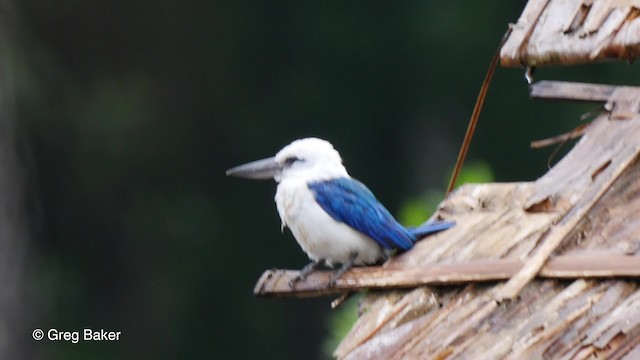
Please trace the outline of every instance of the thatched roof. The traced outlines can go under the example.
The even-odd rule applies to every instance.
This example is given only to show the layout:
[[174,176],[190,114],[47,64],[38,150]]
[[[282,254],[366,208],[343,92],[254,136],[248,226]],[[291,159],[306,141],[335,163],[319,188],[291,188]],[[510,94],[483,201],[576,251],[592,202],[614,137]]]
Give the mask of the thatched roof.
[[640,53],[640,1],[636,0],[530,0],[516,24],[512,26],[513,32],[503,47],[501,53],[501,63],[505,66],[534,66],[554,64],[570,64],[585,63],[607,59],[621,59],[634,60]]
[[[640,292],[637,272],[640,267],[640,88],[546,82],[533,87],[532,96],[604,102],[606,112],[572,135],[581,134],[582,138],[562,160],[541,178],[533,182],[467,185],[450,195],[440,206],[437,216],[458,221],[455,228],[422,241],[412,250],[388,261],[385,266],[425,284],[442,284],[453,278],[467,281],[462,285],[435,287],[425,286],[403,291],[371,292],[362,301],[360,318],[335,351],[336,357],[347,359],[379,358],[460,359],[578,359],[595,358],[640,359]],[[634,59],[640,51],[640,1],[530,0],[501,51],[501,64],[531,66],[590,62],[607,58]],[[570,267],[572,280],[561,279],[560,275]],[[509,278],[506,282],[477,282],[491,278],[495,280]],[[436,276],[415,276],[422,269]],[[444,276],[447,265],[455,274]]]
[[[527,358],[586,358],[589,354],[630,359],[640,357],[640,293],[637,282],[632,280],[530,280],[526,266],[507,283],[474,284],[442,288],[422,287],[411,291],[371,294],[365,298],[362,315],[335,352],[338,357],[350,359],[373,358],[468,358],[472,359]],[[441,205],[438,215],[459,222],[455,228],[419,242],[413,250],[391,260],[384,266],[401,268],[425,264],[460,263],[483,259],[519,259],[528,264],[540,254],[551,251],[550,258],[569,255],[588,256],[592,261],[605,263],[610,259],[629,257],[640,251],[640,116],[613,121],[606,113],[592,122],[574,149],[543,177],[534,182],[470,185],[460,188]]]

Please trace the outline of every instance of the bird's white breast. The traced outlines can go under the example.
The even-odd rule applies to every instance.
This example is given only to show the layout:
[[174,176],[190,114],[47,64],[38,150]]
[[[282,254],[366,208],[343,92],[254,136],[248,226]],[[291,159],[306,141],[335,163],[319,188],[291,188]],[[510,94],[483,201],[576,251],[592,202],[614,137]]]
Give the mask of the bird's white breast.
[[307,182],[303,179],[284,179],[278,186],[275,197],[277,207],[283,226],[289,227],[297,241],[310,258],[315,261],[323,259],[329,264],[344,263],[353,251],[358,253],[355,264],[359,265],[372,264],[385,256],[383,250],[374,240],[343,223],[336,221],[318,205],[311,190],[307,187]]

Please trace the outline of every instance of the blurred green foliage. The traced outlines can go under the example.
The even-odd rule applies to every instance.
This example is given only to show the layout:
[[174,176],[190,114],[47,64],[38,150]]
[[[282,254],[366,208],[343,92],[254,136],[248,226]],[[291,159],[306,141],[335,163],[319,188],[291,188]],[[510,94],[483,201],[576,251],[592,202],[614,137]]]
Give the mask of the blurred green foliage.
[[[443,200],[448,180],[444,180],[440,188],[431,188],[427,189],[419,196],[405,201],[398,213],[398,219],[404,226],[416,226],[421,224],[432,215],[437,206]],[[480,161],[476,161],[464,165],[460,173],[456,182],[456,187],[468,183],[485,183],[494,181],[494,176],[490,167],[487,163]]]
[[461,171],[458,179],[456,183],[456,187],[463,184],[472,183],[482,183],[493,182],[495,179],[492,171],[489,164],[481,161],[477,161],[472,163],[464,165]]
[[[295,138],[313,135],[328,139],[340,151],[351,174],[368,185],[378,198],[407,225],[420,222],[435,208],[453,163],[489,60],[508,23],[517,20],[525,2],[428,1],[384,2],[380,1],[259,3],[246,1],[49,1],[14,1],[16,18],[12,25],[15,48],[7,54],[14,65],[23,160],[29,170],[34,262],[31,284],[39,327],[78,330],[88,327],[122,331],[123,339],[116,343],[38,342],[37,349],[44,359],[200,358],[291,359],[323,357],[322,349],[333,346],[339,330],[326,330],[327,322],[348,323],[353,320],[329,320],[329,299],[256,300],[251,293],[258,276],[267,268],[300,268],[308,261],[288,232],[283,235],[273,202],[274,184],[225,178],[226,168],[270,155]],[[497,181],[532,180],[544,173],[549,150],[530,150],[528,141],[564,132],[579,124],[579,116],[592,106],[529,101],[522,69],[498,69],[469,152],[469,181],[485,181],[491,173]],[[638,67],[617,63],[594,66],[538,70],[535,78],[630,84],[638,83]]]
[[332,358],[332,354],[346,334],[351,330],[351,328],[358,318],[358,305],[363,295],[360,294],[355,295],[331,313],[327,318],[326,324],[328,332],[322,343],[322,357],[327,359]]

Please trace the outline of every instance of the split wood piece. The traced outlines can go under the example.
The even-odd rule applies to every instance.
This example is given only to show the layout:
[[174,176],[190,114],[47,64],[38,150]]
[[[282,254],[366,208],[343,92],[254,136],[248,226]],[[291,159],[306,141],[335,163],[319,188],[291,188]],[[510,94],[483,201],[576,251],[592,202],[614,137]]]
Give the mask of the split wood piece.
[[582,83],[558,81],[541,81],[531,85],[530,93],[530,97],[535,99],[556,100],[582,101],[587,102],[598,102],[605,103],[604,110],[610,112],[613,119],[618,120],[629,119],[637,115],[640,110],[640,87],[623,86],[619,86],[600,84]]
[[[479,260],[453,264],[440,264],[402,268],[392,268],[383,266],[354,268],[345,273],[337,282],[335,287],[328,288],[327,284],[334,271],[318,271],[311,274],[306,281],[299,281],[293,288],[288,283],[298,275],[299,271],[274,269],[265,271],[255,286],[254,295],[261,297],[312,297],[330,295],[342,292],[357,291],[368,289],[387,289],[412,288],[424,286],[462,284],[473,282],[489,282],[507,280],[523,268],[524,262],[513,259],[502,259],[498,260]],[[548,261],[537,275],[542,278],[556,279],[640,277],[640,256],[620,255],[569,255],[557,257]]]
[[534,99],[555,100],[562,100],[592,102],[600,102],[605,103],[610,99],[617,87],[613,85],[557,81],[540,81],[531,85],[530,93],[530,97]]
[[500,56],[502,66],[524,66],[531,67],[545,65],[563,65],[587,63],[609,59],[620,59],[631,61],[636,58],[640,51],[640,1],[636,0],[595,1],[591,0],[529,0],[516,24],[511,25],[513,31],[502,48]]

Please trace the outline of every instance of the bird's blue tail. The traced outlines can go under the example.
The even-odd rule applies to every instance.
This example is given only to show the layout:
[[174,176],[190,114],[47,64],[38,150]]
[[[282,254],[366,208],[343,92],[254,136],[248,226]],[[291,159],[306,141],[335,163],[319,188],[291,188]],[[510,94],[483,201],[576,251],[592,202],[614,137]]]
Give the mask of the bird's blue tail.
[[454,226],[456,223],[452,221],[435,221],[431,222],[427,222],[419,226],[415,227],[409,227],[408,229],[413,236],[417,239],[421,238],[434,233],[448,229]]

